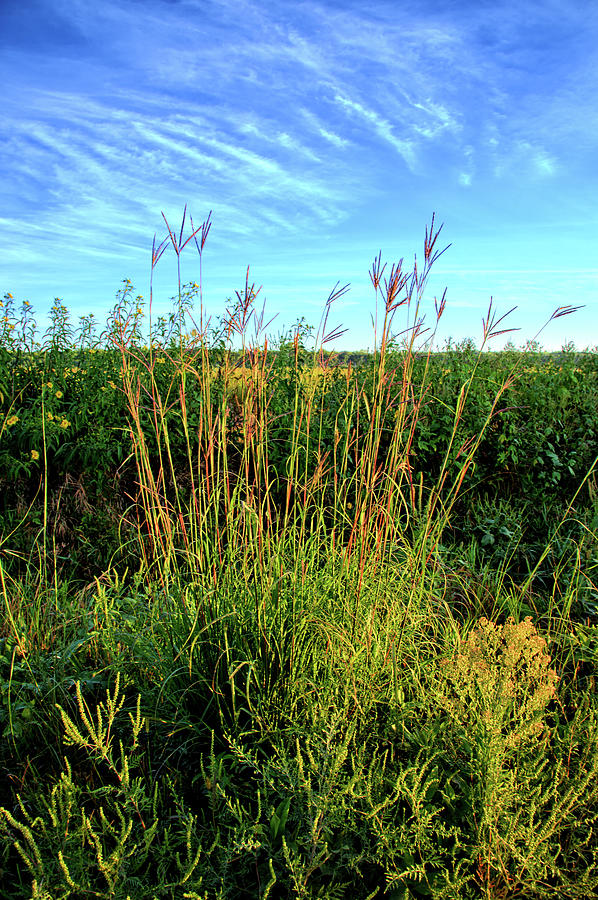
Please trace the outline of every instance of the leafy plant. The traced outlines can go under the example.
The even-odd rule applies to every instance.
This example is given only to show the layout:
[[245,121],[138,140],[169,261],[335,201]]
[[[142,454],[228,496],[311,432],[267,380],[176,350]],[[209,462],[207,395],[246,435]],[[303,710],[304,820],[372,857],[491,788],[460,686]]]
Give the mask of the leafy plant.
[[[139,892],[150,878],[154,883],[154,896],[167,896],[177,886],[200,887],[194,875],[203,849],[197,835],[196,819],[175,797],[168,798],[156,783],[152,788],[139,769],[141,754],[140,737],[145,726],[138,699],[135,713],[129,712],[130,736],[126,744],[120,737],[118,750],[114,747],[119,715],[125,702],[117,675],[114,688],[92,713],[84,700],[80,685],[76,686],[79,723],[60,707],[66,745],[83,751],[75,765],[66,757],[59,777],[48,790],[27,799],[17,795],[17,811],[0,808],[3,833],[14,840],[14,847],[31,876],[31,897],[79,896],[105,898],[125,898]],[[174,824],[166,825],[165,814],[170,802],[176,810]],[[19,887],[14,883],[14,897],[19,895]]]

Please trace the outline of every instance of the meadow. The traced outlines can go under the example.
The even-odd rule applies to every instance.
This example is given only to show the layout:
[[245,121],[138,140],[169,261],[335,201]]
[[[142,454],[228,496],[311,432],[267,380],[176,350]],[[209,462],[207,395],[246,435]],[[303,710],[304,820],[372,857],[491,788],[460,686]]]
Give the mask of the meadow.
[[[152,274],[166,250],[175,254],[179,278],[171,315],[152,319],[152,281],[148,303],[125,281],[102,333],[92,314],[74,324],[58,299],[40,338],[31,304],[4,294],[0,326],[0,897],[51,900],[187,898],[196,900],[478,898],[598,897],[598,704],[595,688],[598,653],[598,354],[569,347],[547,354],[536,340],[494,352],[491,343],[512,327],[490,304],[477,349],[471,340],[435,348],[435,334],[447,301],[424,299],[430,270],[442,253],[434,220],[426,231],[423,254],[413,266],[372,264],[374,352],[328,352],[341,330],[329,324],[344,287],[330,293],[317,329],[301,321],[274,340],[250,276],[219,319],[208,319],[203,308],[201,262],[211,220],[184,236],[185,219],[152,249]],[[181,281],[181,256],[186,247],[199,253],[200,283]],[[575,311],[555,309],[551,321]]]

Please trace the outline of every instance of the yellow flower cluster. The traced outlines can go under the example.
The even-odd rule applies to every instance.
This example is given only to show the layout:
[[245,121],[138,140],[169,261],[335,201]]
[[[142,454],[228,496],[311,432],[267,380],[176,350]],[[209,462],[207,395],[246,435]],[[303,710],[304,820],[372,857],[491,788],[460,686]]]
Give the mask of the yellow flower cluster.
[[[60,420],[62,421],[58,422],[60,428],[68,428],[71,423],[64,417]],[[55,417],[51,412],[47,412],[47,421],[58,421],[58,417]]]

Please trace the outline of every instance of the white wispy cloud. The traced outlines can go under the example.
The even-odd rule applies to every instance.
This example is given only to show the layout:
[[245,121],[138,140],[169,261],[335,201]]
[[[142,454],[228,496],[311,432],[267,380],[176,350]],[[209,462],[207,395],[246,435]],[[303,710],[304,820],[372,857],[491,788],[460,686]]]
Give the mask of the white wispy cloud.
[[[305,133],[305,122],[311,132],[316,138],[321,138],[329,144],[331,144],[336,148],[341,149],[349,146],[350,142],[348,138],[342,137],[336,133],[331,131],[322,118],[313,111],[305,107],[301,107],[299,111],[301,117],[300,128]],[[337,156],[336,161],[338,165],[341,161]]]
[[541,150],[535,153],[533,160],[536,167],[541,175],[550,176],[554,175],[557,170],[557,163],[555,158],[550,156],[545,151]]
[[319,133],[323,138],[331,143],[337,147],[343,147],[347,145],[348,141],[340,137],[336,134],[327,130],[328,129],[320,128]]
[[356,114],[372,126],[377,134],[397,151],[411,170],[415,168],[417,160],[412,142],[398,138],[394,133],[393,124],[373,110],[366,108],[362,104],[336,93],[334,100],[350,112]]
[[[72,98],[54,93],[48,99],[47,106],[60,111],[60,119],[54,111],[53,123],[21,119],[13,135],[13,155],[21,159],[24,178],[42,167],[52,174],[53,215],[59,207],[58,220],[71,220],[74,235],[80,228],[79,208],[93,203],[96,230],[113,230],[116,211],[124,207],[153,210],[159,197],[180,195],[185,183],[200,179],[207,205],[212,206],[210,194],[227,200],[233,230],[236,234],[245,209],[253,198],[273,205],[273,209],[263,208],[263,223],[289,229],[302,227],[296,218],[283,214],[289,203],[303,216],[315,216],[323,221],[335,221],[342,205],[342,195],[317,168],[319,157],[287,131],[277,130],[265,138],[256,127],[253,136],[260,147],[277,146],[276,157],[243,145],[242,134],[222,117],[215,129],[199,109],[194,116],[167,116],[110,108],[99,102],[82,103],[79,97]],[[304,158],[317,167],[311,173],[296,161]],[[279,155],[284,152],[291,153],[290,163]]]

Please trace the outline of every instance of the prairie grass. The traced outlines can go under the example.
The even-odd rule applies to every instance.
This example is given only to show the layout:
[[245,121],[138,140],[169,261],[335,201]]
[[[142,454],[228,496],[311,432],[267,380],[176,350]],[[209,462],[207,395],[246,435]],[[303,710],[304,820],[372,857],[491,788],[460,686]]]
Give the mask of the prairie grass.
[[[505,529],[514,539],[494,566],[470,543],[451,550],[449,536],[484,442],[504,412],[510,391],[531,364],[519,353],[483,404],[475,387],[488,342],[505,331],[505,318],[488,309],[479,350],[460,355],[460,385],[452,405],[437,376],[433,342],[446,300],[434,301],[434,322],[426,331],[423,296],[431,268],[441,255],[434,218],[425,233],[423,259],[411,268],[375,259],[370,274],[375,295],[374,354],[365,372],[335,366],[324,348],[341,332],[329,324],[341,287],[329,295],[312,350],[307,350],[301,325],[273,353],[250,274],[216,327],[206,318],[200,284],[181,284],[181,255],[188,245],[202,257],[211,218],[185,236],[186,216],[152,251],[152,273],[168,247],[176,254],[178,289],[172,318],[153,322],[150,280],[148,344],[142,338],[143,303],[126,284],[107,326],[107,409],[118,402],[129,455],[121,460],[126,497],[119,510],[120,547],[87,585],[71,582],[59,571],[59,517],[49,494],[54,447],[65,448],[70,411],[63,409],[94,349],[89,319],[80,324],[81,355],[68,359],[68,387],[55,363],[70,345],[66,309],[57,304],[45,352],[35,357],[29,312],[20,326],[5,317],[3,372],[14,364],[14,332],[29,342],[31,376],[43,380],[39,460],[31,457],[26,475],[39,472],[37,525],[28,556],[11,548],[18,526],[2,535],[0,546],[2,720],[1,896],[41,898],[420,898],[592,897],[598,889],[598,729],[595,687],[598,628],[581,599],[593,588],[596,523],[575,508],[580,497],[595,505],[595,459],[525,573],[517,579],[508,567],[518,543],[507,503],[477,507],[485,536]],[[439,399],[449,425],[432,474],[417,465],[433,396]],[[26,415],[23,397],[5,388],[3,436]],[[580,521],[577,542],[557,543],[574,513]],[[547,590],[537,575],[560,552]],[[72,495],[84,507],[86,493],[72,471]],[[469,431],[469,407],[477,404],[477,431]],[[404,317],[400,340],[394,338],[396,316]]]

